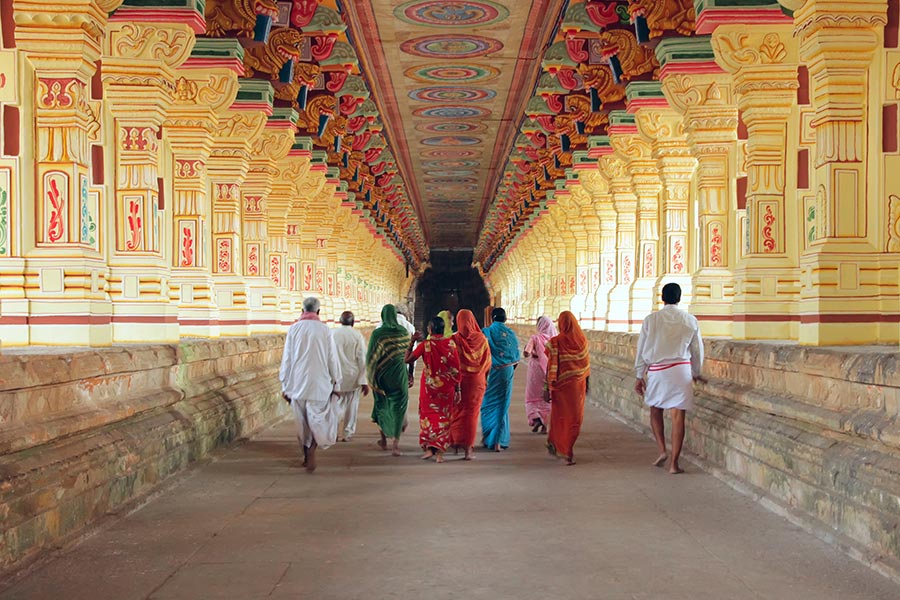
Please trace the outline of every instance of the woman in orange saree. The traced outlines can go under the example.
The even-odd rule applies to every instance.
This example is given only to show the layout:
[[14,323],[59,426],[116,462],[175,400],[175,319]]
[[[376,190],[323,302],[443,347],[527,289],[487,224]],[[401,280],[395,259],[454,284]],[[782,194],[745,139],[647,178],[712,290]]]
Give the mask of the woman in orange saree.
[[454,336],[459,350],[461,382],[460,380],[461,395],[454,404],[451,416],[451,445],[458,451],[461,447],[465,453],[464,460],[472,460],[474,456],[474,446],[477,434],[477,428],[482,400],[486,389],[487,377],[491,364],[491,356],[487,339],[481,331],[473,313],[464,309],[458,312],[456,320],[458,331]]
[[431,320],[430,335],[413,350],[412,344],[421,340],[421,334],[414,333],[410,347],[406,352],[405,361],[409,363],[419,358],[423,359],[424,367],[421,378],[421,385],[419,398],[420,444],[424,452],[421,458],[425,460],[435,457],[438,463],[443,462],[443,453],[450,444],[450,422],[451,412],[458,390],[460,380],[459,359],[455,340],[442,336],[445,324],[439,316]]
[[547,376],[551,399],[550,427],[547,445],[551,455],[565,458],[567,465],[575,465],[573,448],[580,432],[583,420],[585,399],[589,386],[590,363],[588,342],[573,313],[565,311],[560,314],[558,322],[559,334],[549,340],[547,345],[548,363]]

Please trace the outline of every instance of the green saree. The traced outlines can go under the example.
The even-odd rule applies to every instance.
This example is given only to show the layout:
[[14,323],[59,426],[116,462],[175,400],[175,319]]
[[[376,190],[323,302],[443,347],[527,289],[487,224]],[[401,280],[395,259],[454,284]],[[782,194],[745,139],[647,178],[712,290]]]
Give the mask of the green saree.
[[410,334],[398,324],[396,308],[390,304],[384,306],[381,314],[382,326],[376,329],[371,335],[366,358],[369,382],[372,388],[374,400],[372,415],[372,421],[376,423],[387,438],[398,439],[404,426],[408,404],[408,372],[404,358],[410,339]]

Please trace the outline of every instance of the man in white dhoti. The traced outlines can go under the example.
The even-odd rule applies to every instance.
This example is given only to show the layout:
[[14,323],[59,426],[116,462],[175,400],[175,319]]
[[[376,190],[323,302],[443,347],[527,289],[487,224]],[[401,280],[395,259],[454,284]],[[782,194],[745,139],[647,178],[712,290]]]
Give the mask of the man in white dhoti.
[[282,386],[283,397],[290,403],[295,417],[299,439],[304,451],[304,465],[309,473],[316,469],[316,448],[329,448],[336,441],[338,422],[336,385],[341,379],[341,372],[334,340],[330,330],[319,318],[320,302],[311,296],[303,301],[303,312],[299,320],[292,325],[287,333],[279,376]]
[[693,382],[699,379],[703,361],[703,347],[697,319],[678,307],[681,297],[681,287],[675,283],[669,283],[662,288],[662,299],[665,304],[664,308],[647,316],[643,322],[639,338],[635,363],[636,382],[635,391],[644,398],[644,402],[651,409],[651,426],[661,454],[653,464],[661,467],[668,459],[666,448],[663,414],[664,409],[671,409],[673,429],[672,436],[672,454],[669,470],[672,474],[682,473],[679,463],[685,432],[685,412],[693,407]]
[[360,396],[369,394],[366,376],[366,343],[362,334],[354,329],[355,318],[353,313],[345,310],[340,317],[341,327],[332,332],[341,368],[341,379],[337,388],[339,396],[339,418],[343,423],[343,434],[340,441],[349,442],[355,433]]

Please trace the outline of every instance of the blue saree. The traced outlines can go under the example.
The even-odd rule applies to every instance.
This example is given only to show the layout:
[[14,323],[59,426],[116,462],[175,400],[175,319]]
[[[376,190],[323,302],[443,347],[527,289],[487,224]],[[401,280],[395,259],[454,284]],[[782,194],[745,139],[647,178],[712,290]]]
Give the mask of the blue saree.
[[482,443],[487,448],[493,448],[499,444],[501,448],[508,448],[510,441],[510,430],[509,409],[512,390],[514,366],[520,359],[519,345],[515,333],[503,323],[495,322],[483,330],[489,344],[492,362],[481,410]]

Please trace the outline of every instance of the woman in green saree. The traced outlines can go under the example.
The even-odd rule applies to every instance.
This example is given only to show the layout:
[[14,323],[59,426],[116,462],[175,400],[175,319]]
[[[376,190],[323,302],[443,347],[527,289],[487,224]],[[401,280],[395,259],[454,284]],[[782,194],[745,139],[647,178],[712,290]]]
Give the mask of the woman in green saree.
[[369,382],[373,392],[374,402],[371,420],[379,426],[381,434],[379,445],[383,450],[387,450],[387,438],[393,441],[392,452],[393,456],[400,456],[399,439],[406,426],[406,415],[408,404],[408,373],[404,357],[411,336],[405,328],[398,324],[395,305],[388,304],[383,307],[381,314],[382,325],[373,332],[370,339],[366,360]]

